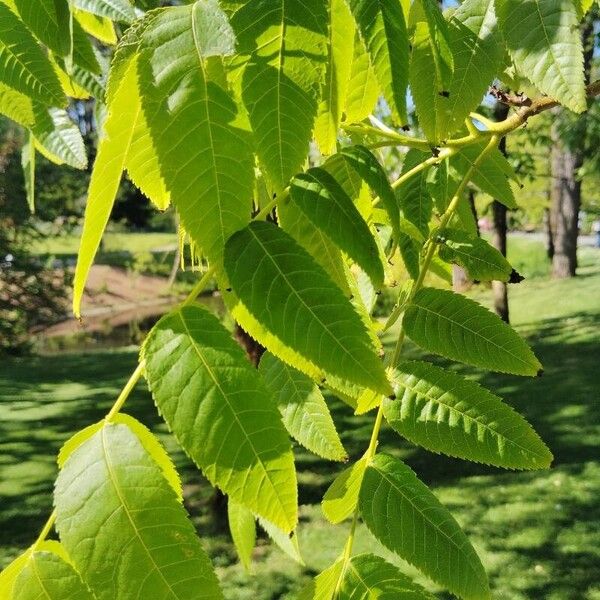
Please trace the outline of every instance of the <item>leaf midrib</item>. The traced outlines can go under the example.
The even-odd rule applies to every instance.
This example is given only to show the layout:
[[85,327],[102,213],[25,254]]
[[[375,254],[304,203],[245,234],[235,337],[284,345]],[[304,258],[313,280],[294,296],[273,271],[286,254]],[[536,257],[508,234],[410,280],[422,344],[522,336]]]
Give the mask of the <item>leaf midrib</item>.
[[171,586],[158,566],[145,542],[141,536],[127,504],[122,494],[116,474],[113,467],[112,461],[109,454],[106,437],[106,425],[101,431],[101,442],[104,461],[106,466],[110,481],[126,516],[129,521],[134,533],[154,568],[167,587],[172,597],[178,600],[178,597],[173,590]]
[[[201,351],[199,346],[197,345],[184,317],[182,309],[178,309],[177,313],[189,339],[191,344],[194,349],[204,368],[212,380],[233,416],[240,430],[243,434],[248,443],[262,470],[266,479],[269,483],[280,510],[286,521],[290,524],[287,515],[287,511],[282,502],[278,491],[274,483],[271,478],[270,473],[263,461],[261,456],[255,447],[251,439],[247,434],[246,429],[240,421],[237,413],[231,404],[227,395],[221,386],[218,379],[213,372]],[[293,530],[293,523],[291,528]]]

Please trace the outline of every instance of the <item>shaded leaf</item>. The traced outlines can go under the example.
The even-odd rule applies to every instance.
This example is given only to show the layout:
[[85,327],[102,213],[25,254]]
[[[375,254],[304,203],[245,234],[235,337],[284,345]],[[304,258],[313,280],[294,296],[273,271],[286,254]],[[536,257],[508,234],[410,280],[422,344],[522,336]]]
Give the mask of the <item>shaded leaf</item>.
[[508,325],[501,320],[498,316],[472,300],[447,290],[423,288],[414,297],[412,303],[406,310],[403,322],[407,335],[416,343],[427,350],[458,361],[494,371],[523,375],[534,376],[540,372],[541,365],[525,341]]
[[409,440],[432,451],[477,462],[514,469],[533,469],[548,468],[553,457],[548,449],[524,418],[490,392],[473,381],[465,379],[458,374],[424,362],[410,361],[399,364],[394,377],[396,400],[384,399],[384,415],[392,427]]
[[367,465],[367,458],[362,458],[339,474],[327,490],[322,501],[322,509],[325,516],[330,522],[336,524],[341,522],[350,517],[354,512],[356,508],[362,482]]
[[448,510],[441,504],[427,486],[418,479],[412,470],[399,460],[384,454],[377,454],[366,470],[360,494],[359,505],[364,522],[376,538],[388,548],[418,568],[434,581],[444,586],[453,593],[466,600],[481,600],[491,598],[486,573],[470,542]]

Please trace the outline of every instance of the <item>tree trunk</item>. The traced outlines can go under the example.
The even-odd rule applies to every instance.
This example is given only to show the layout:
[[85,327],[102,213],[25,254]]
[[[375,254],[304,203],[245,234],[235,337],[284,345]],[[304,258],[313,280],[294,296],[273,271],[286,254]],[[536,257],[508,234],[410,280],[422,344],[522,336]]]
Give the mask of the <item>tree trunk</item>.
[[[577,267],[577,247],[579,231],[579,214],[581,206],[581,182],[576,178],[585,158],[583,150],[585,140],[581,137],[578,144],[570,148],[561,140],[556,122],[552,127],[551,176],[551,219],[553,247],[552,274],[553,278],[568,278],[576,275]],[[587,84],[590,80],[594,44],[594,9],[588,15],[582,26],[582,38],[584,49],[584,67]]]
[[[507,210],[505,206],[496,200],[492,202],[493,224],[492,244],[505,258],[507,254]],[[508,291],[506,282],[492,281],[492,288],[494,309],[497,315],[505,322],[509,324],[509,314]],[[509,109],[507,105],[497,103],[494,112],[495,121],[502,121],[507,118]],[[500,141],[499,148],[502,153],[506,155],[506,139],[504,138]]]
[[[546,232],[546,251],[547,257],[551,262],[553,258],[555,250],[554,245],[554,227],[552,221],[552,212],[549,207],[544,209],[544,224]],[[550,201],[550,193],[548,193],[548,201]]]

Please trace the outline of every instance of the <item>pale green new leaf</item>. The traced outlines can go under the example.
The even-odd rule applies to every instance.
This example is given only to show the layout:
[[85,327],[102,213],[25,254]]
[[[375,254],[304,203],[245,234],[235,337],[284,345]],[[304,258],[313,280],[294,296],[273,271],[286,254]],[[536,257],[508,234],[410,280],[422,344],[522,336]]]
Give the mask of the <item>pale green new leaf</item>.
[[77,569],[98,600],[130,600],[134,598],[170,598],[180,600],[214,600],[222,597],[215,574],[183,507],[160,469],[131,430],[125,424],[107,424],[73,452],[60,472],[55,486],[56,526],[62,542]]
[[331,460],[344,460],[347,456],[338,435],[333,421],[320,389],[308,376],[282,362],[270,353],[265,353],[260,360],[259,371],[273,399],[282,415],[284,425],[292,437],[309,450],[322,457]]
[[68,0],[14,0],[14,3],[23,22],[38,39],[51,50],[60,56],[65,56],[69,53],[71,37],[70,30],[70,17]]
[[352,58],[345,105],[343,112],[345,122],[352,123],[359,122],[366,118],[372,112],[379,97],[379,84],[370,57],[358,32],[356,32],[354,40],[354,48]]
[[371,554],[360,554],[351,558],[344,570],[344,575],[335,600],[434,600],[434,596],[430,594],[423,588],[414,582],[399,570],[397,566],[391,564],[379,556]]
[[338,587],[345,565],[344,561],[340,559],[332,565],[323,571],[312,580],[301,592],[296,600],[333,600],[335,591]]
[[[268,331],[316,367],[353,384],[388,393],[390,389],[382,364],[376,355],[365,325],[348,300],[314,259],[285,232],[269,222],[255,222],[230,237],[225,250],[225,268],[234,292],[251,315]],[[255,265],[254,269],[247,269],[248,264]],[[287,357],[277,355],[287,362]]]
[[583,66],[583,53],[576,6],[572,0],[495,0],[496,14],[507,47],[518,69],[542,92],[553,98],[571,110],[578,113],[585,111],[587,107]]
[[66,105],[66,98],[63,93],[57,76],[49,60],[27,27],[8,6],[0,2],[0,81],[17,91],[31,98],[48,105],[61,106]]
[[474,301],[452,291],[430,288],[422,288],[416,295],[405,313],[403,323],[406,333],[412,340],[423,348],[451,359],[494,371],[503,372],[519,375],[534,376],[540,372],[541,365],[525,341],[509,326],[496,315]]
[[33,552],[15,582],[12,600],[37,600],[41,599],[48,600],[94,600],[94,596],[90,592],[73,566],[59,553],[62,549],[57,542],[45,542],[40,548]]
[[260,525],[279,549],[283,551],[289,558],[302,565],[304,564],[299,545],[297,535],[295,530],[289,534],[278,527],[266,519],[259,517],[258,521]]
[[490,281],[494,280],[514,283],[518,283],[522,278],[499,251],[482,238],[458,229],[447,228],[439,234],[438,239],[440,243],[439,254],[440,258],[446,262],[456,264],[466,269],[472,279],[480,281]]
[[375,194],[380,198],[387,213],[396,238],[396,240],[399,236],[399,223],[400,217],[398,204],[393,189],[392,189],[385,171],[377,159],[365,146],[359,145],[355,145],[342,149],[340,152],[344,159],[368,185]]
[[[190,6],[172,7],[153,13],[142,35],[139,69],[143,111],[157,155],[162,177],[184,227],[205,256],[216,266],[220,263],[226,239],[235,231],[245,226],[249,220],[252,203],[254,164],[249,134],[243,116],[226,86],[221,57],[233,53],[235,41],[232,31],[216,0],[196,2]],[[142,186],[145,172],[144,154],[137,151],[135,161],[128,165]],[[146,143],[147,137],[138,131],[137,135]]]
[[258,157],[275,191],[280,191],[287,186],[290,177],[300,170],[306,158],[318,108],[327,65],[328,15],[326,4],[323,0],[249,0],[231,17],[231,23],[238,38],[237,53],[248,58],[243,74],[242,87],[242,99],[248,111]]
[[378,454],[367,468],[360,493],[359,506],[364,522],[376,538],[389,549],[414,565],[434,581],[465,600],[486,600],[491,598],[486,573],[468,539],[449,511],[441,504],[427,486],[418,479],[412,470],[399,460],[384,454]]
[[331,0],[329,9],[330,15],[327,71],[317,118],[315,124],[315,138],[322,154],[327,155],[332,154],[336,148],[338,131],[346,98],[351,70],[352,62],[349,58],[353,51],[355,32],[354,21],[345,0]]
[[[488,194],[509,208],[517,208],[513,191],[510,184],[510,179],[514,178],[515,174],[511,165],[498,149],[494,149],[485,158],[474,171],[471,180],[481,191]],[[465,147],[450,159],[451,168],[455,169],[461,177],[466,175],[486,146],[487,142],[483,141]]]
[[163,317],[153,329],[144,345],[143,356],[146,361],[146,376],[157,407],[182,447],[203,471],[207,478],[231,497],[287,531],[292,531],[297,519],[297,496],[295,470],[290,444],[275,404],[271,401],[259,375],[246,358],[243,351],[217,319],[205,309],[191,306],[178,309]]
[[135,20],[136,16],[134,8],[129,0],[70,0],[74,7],[101,17],[106,17],[112,20],[130,23]]
[[407,123],[406,104],[406,91],[408,84],[409,43],[405,19],[402,6],[398,0],[349,0],[349,5],[354,17],[359,31],[368,49],[378,82],[391,109],[396,118],[402,123]]
[[252,554],[256,541],[256,525],[254,515],[250,509],[243,505],[230,499],[228,502],[228,522],[231,535],[239,558],[246,571],[250,571],[252,559]]
[[332,523],[336,524],[341,522],[348,518],[353,514],[358,502],[359,495],[362,482],[367,465],[367,458],[362,458],[339,474],[327,490],[322,501],[322,510],[326,518]]
[[300,209],[296,203],[288,201],[279,204],[277,208],[278,221],[281,227],[309,252],[314,259],[321,265],[338,287],[349,295],[350,293],[344,267],[344,259],[339,249],[327,235],[319,228],[315,227],[313,223]]
[[141,109],[138,90],[137,61],[132,60],[127,63],[127,67],[121,79],[112,84],[109,99],[108,114],[103,126],[104,134],[100,141],[89,186],[83,226],[74,281],[73,311],[78,318],[81,313],[81,301],[88,274],[112,209],[132,139],[134,128]]
[[17,557],[0,572],[0,598],[7,600],[12,600],[14,587],[15,582],[26,565],[31,555],[31,549],[29,549]]
[[367,273],[377,287],[381,287],[384,277],[383,265],[380,260],[377,246],[368,226],[361,216],[351,199],[333,176],[323,169],[315,167],[293,178],[290,185],[290,195],[292,200],[312,223],[314,227],[321,229],[332,241]]
[[399,364],[394,377],[396,400],[384,399],[384,417],[395,430],[412,442],[434,452],[500,467],[516,469],[539,469],[549,467],[552,460],[552,454],[525,419],[493,394],[473,381],[465,379],[457,374],[425,362],[410,361]]
[[35,141],[32,134],[30,132],[26,142],[21,149],[21,161],[24,177],[25,188],[28,206],[31,213],[35,213],[35,168],[36,160]]
[[95,15],[73,7],[73,14],[83,29],[85,31],[102,42],[109,45],[113,45],[117,43],[117,39],[113,23],[108,17]]

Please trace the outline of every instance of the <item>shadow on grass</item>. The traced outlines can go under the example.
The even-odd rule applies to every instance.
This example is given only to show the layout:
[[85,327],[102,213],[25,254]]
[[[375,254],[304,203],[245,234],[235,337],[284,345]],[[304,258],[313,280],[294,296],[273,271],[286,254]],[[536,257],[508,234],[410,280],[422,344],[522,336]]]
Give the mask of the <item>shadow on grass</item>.
[[[600,441],[600,427],[597,416],[600,313],[578,313],[566,319],[549,320],[522,327],[546,369],[543,378],[527,379],[459,369],[501,396],[531,422],[555,454],[555,469],[540,473],[511,473],[435,455],[413,447],[388,428],[382,431],[380,448],[407,461],[425,482],[432,484],[475,542],[489,570],[499,598],[585,598],[593,585],[600,549],[600,468],[595,460]],[[0,563],[4,563],[32,541],[51,509],[52,484],[56,474],[55,457],[62,443],[75,431],[103,417],[135,365],[137,353],[133,350],[116,351],[5,360],[0,366]],[[127,403],[127,411],[158,432],[183,473],[189,507],[203,536],[215,536],[208,546],[217,563],[226,566],[234,560],[232,547],[210,518],[209,504],[212,491],[161,425],[144,383],[138,386]],[[301,504],[318,504],[333,478],[333,466],[297,448]],[[350,409],[333,398],[330,405],[342,439],[353,460],[363,454],[371,432],[373,413],[356,418]],[[406,356],[424,357],[409,343]],[[266,589],[260,600],[274,597]],[[314,528],[323,526],[315,521]]]

